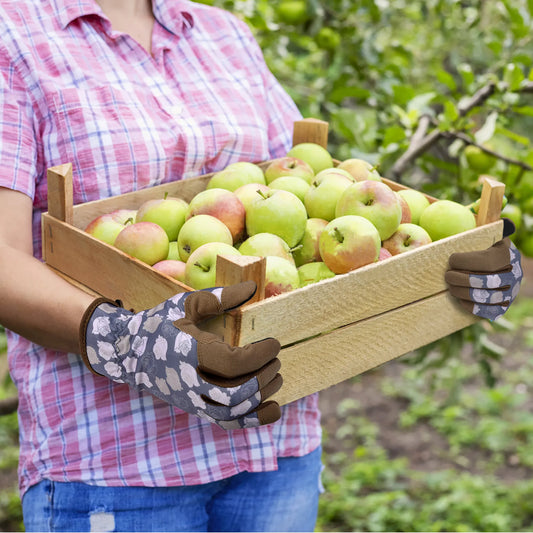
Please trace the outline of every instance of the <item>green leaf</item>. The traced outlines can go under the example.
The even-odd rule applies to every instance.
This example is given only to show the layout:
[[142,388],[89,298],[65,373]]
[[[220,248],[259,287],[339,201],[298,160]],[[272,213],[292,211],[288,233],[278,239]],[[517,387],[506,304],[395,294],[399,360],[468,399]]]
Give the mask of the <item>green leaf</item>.
[[531,142],[529,138],[525,136],[520,135],[513,131],[503,127],[497,127],[495,131],[496,133],[501,134],[516,142],[525,146],[529,146]]
[[503,78],[504,82],[508,85],[510,91],[513,91],[519,89],[521,84],[525,77],[523,72],[515,63],[511,63],[505,66]]
[[474,135],[475,139],[478,144],[482,144],[486,142],[493,137],[496,128],[496,124],[498,117],[498,112],[494,111],[489,114],[486,119],[483,125]]
[[443,69],[439,69],[436,74],[438,81],[447,87],[453,92],[456,88],[456,83],[454,78],[450,73]]
[[463,64],[458,65],[457,69],[462,78],[464,83],[467,87],[469,86],[474,82],[475,78],[471,65],[466,63],[461,63]]
[[413,111],[418,111],[419,114],[426,112],[431,101],[434,100],[437,95],[437,92],[428,92],[417,95],[408,102],[407,107],[408,112]]
[[444,102],[444,116],[448,121],[453,123],[458,117],[459,119],[459,113],[455,104],[448,100]]
[[390,144],[400,142],[406,138],[406,134],[405,129],[398,125],[393,125],[385,130],[382,145],[386,146]]

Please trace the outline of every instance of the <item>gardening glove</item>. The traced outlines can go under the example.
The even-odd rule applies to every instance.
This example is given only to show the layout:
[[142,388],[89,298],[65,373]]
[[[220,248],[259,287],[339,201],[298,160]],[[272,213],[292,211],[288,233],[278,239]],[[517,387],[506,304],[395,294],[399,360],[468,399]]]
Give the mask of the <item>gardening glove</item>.
[[178,294],[153,308],[136,313],[129,311],[106,299],[96,299],[86,311],[80,327],[80,344],[82,358],[89,369],[118,383],[126,383],[136,391],[146,391],[169,404],[227,429],[247,428],[275,422],[281,415],[279,405],[273,401],[263,401],[281,388],[280,362],[277,356],[281,346],[275,338],[269,338],[241,347],[232,347],[215,334],[204,331],[198,325],[201,321],[222,314],[243,304],[253,296],[257,285],[251,280],[236,285]]
[[514,224],[508,219],[504,219],[503,239],[486,250],[481,251],[452,254],[449,259],[450,270],[446,272],[445,277],[450,293],[459,299],[459,303],[470,312],[479,317],[495,320],[503,315],[518,294],[523,274],[521,266],[521,254],[509,238],[515,231]]

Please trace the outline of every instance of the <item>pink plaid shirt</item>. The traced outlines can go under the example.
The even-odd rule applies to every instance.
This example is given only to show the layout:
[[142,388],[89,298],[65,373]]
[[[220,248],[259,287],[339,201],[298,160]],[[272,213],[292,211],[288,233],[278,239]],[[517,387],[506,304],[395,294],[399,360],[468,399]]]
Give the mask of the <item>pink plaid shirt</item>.
[[[34,254],[40,258],[40,215],[47,207],[46,168],[66,162],[73,162],[75,202],[84,202],[220,169],[237,160],[260,161],[283,155],[290,145],[293,120],[300,118],[297,108],[266,67],[259,48],[246,25],[226,12],[193,2],[178,0],[153,0],[155,22],[152,57],[127,35],[112,30],[95,0],[1,0],[0,5],[0,167],[0,186],[23,192],[34,200]],[[280,422],[250,430],[225,431],[144,394],[140,394],[87,371],[78,355],[48,351],[8,331],[10,373],[19,390],[20,456],[20,493],[41,480],[74,481],[113,486],[168,486],[207,483],[245,471],[276,470],[277,457],[304,455],[319,446],[321,434],[316,394],[284,407]]]

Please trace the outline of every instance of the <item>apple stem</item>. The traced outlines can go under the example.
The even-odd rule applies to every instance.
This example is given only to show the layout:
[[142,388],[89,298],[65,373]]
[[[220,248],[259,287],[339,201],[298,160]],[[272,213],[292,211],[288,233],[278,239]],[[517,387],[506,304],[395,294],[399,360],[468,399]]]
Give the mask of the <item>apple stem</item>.
[[335,238],[336,237],[338,241],[338,242],[342,243],[344,241],[344,237],[343,235],[338,228],[339,227],[334,227]]
[[197,262],[193,264],[198,267],[201,268],[204,272],[208,272],[210,269],[210,267],[200,264],[202,263]]
[[129,218],[125,220],[124,225],[132,224],[134,222],[134,218],[133,217],[129,217]]
[[169,194],[167,190],[164,195],[164,198],[162,199],[166,200]]
[[298,250],[302,248],[303,246],[303,244],[300,244],[290,249],[290,252],[293,253]]
[[268,195],[263,191],[259,189],[258,188],[257,192],[262,198],[266,200],[267,199],[271,196],[269,195]]

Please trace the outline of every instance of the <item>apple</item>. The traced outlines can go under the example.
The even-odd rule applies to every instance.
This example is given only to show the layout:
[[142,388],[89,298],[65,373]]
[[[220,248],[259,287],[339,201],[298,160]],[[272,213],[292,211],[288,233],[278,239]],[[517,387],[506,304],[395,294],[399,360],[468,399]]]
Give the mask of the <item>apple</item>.
[[122,230],[115,239],[114,246],[126,253],[150,265],[152,265],[164,259],[168,256],[169,246],[168,236],[163,228],[155,223],[147,221],[143,221],[125,225]]
[[130,222],[135,222],[137,211],[137,209],[132,209],[122,208],[111,212],[109,215],[116,221],[124,225]]
[[245,210],[244,206],[234,192],[219,188],[213,188],[204,190],[198,193],[191,199],[186,217],[188,219],[196,215],[203,214],[212,216],[222,221],[230,230],[234,243],[238,242],[243,237],[245,229]]
[[273,160],[267,167],[264,172],[266,184],[269,184],[277,178],[285,176],[293,176],[298,177],[304,180],[309,184],[314,177],[315,173],[310,165],[304,161],[295,157],[290,157],[286,156]]
[[180,260],[178,244],[177,240],[175,240],[169,242],[169,252],[167,258],[169,260]]
[[328,220],[317,218],[308,218],[306,222],[306,227],[302,238],[298,245],[294,250],[292,254],[296,265],[300,266],[307,263],[321,261],[321,258],[319,248],[319,238],[322,231],[328,223]]
[[259,194],[261,192],[266,192],[270,190],[270,187],[264,184],[251,183],[243,185],[235,190],[234,194],[241,200],[246,212],[251,202],[261,197]]
[[[481,149],[481,148],[475,145],[467,145],[464,150],[465,159],[469,167],[476,172],[483,173],[490,171],[497,161],[495,157]],[[485,148],[491,149],[491,145],[486,145]]]
[[501,210],[501,216],[509,219],[515,224],[516,234],[519,232],[522,226],[522,218],[523,216],[521,208],[518,204],[509,203]]
[[397,255],[433,242],[428,233],[421,226],[410,223],[401,223],[398,227],[394,234],[382,243],[382,247],[389,251],[393,255]]
[[185,283],[191,287],[197,290],[213,287],[216,285],[216,264],[218,255],[241,255],[238,250],[229,244],[218,242],[209,242],[202,245],[193,251],[186,262],[185,273]]
[[299,288],[299,275],[296,266],[291,262],[283,258],[276,256],[267,256],[265,270],[265,298],[281,294]]
[[379,232],[380,238],[383,241],[390,237],[396,230],[401,221],[402,215],[402,209],[399,198],[394,191],[383,182],[370,180],[359,181],[352,184],[343,192],[338,201],[335,213],[336,217],[347,215],[358,215],[366,218],[375,225]]
[[165,230],[170,241],[176,240],[180,229],[185,221],[186,214],[188,209],[188,203],[181,198],[166,196],[164,198],[147,200],[141,205],[137,211],[135,221],[138,222],[147,221],[156,223]]
[[412,217],[409,205],[407,201],[400,195],[399,195],[397,191],[396,193],[400,201],[402,212],[401,223],[409,223],[412,221]]
[[211,242],[219,242],[231,245],[233,244],[233,238],[229,229],[222,221],[215,217],[201,214],[186,220],[179,233],[177,242],[180,261],[187,261],[192,252],[202,245]]
[[287,153],[287,157],[294,157],[302,160],[309,164],[315,174],[327,168],[330,168],[334,166],[333,160],[327,149],[317,143],[307,142],[294,145]]
[[94,219],[86,226],[85,231],[89,234],[101,241],[105,242],[108,244],[113,245],[118,235],[125,227],[124,223],[117,221],[110,212],[99,216]]
[[263,170],[257,165],[250,162],[241,161],[229,164],[226,168],[214,174],[209,181],[207,185],[207,189],[220,188],[228,190],[233,192],[238,188],[246,184],[253,183],[257,183],[266,184]]
[[420,219],[420,216],[422,212],[430,203],[427,197],[422,193],[413,189],[401,189],[396,193],[407,202],[411,213],[411,223],[418,224]]
[[367,219],[357,215],[346,215],[334,219],[328,223],[322,232],[319,239],[319,247],[322,260],[335,274],[343,274],[360,267],[378,261],[381,245],[378,229]]
[[447,200],[437,200],[424,209],[420,217],[419,225],[425,229],[433,241],[435,241],[472,229],[476,228],[476,220],[474,215],[468,207],[453,201]]
[[300,283],[300,287],[302,287],[326,279],[334,277],[335,273],[330,270],[324,262],[319,261],[304,264],[298,267],[298,271]]
[[271,190],[267,192],[259,194],[262,197],[251,203],[246,213],[246,230],[249,237],[259,233],[272,233],[279,236],[288,244],[290,248],[294,248],[300,241],[304,235],[307,218],[307,213],[304,205],[298,197],[290,192],[282,190]]
[[185,269],[186,263],[180,260],[165,259],[154,264],[153,267],[154,269],[179,281],[185,282]]
[[294,264],[294,259],[289,246],[282,238],[277,235],[270,233],[258,233],[247,238],[238,248],[239,252],[244,256],[265,257],[274,255],[288,260]]
[[354,182],[343,174],[332,168],[323,171],[318,174],[312,182],[311,185],[304,198],[304,204],[309,218],[321,218],[329,221],[335,218],[336,207],[339,199],[345,190]]
[[392,255],[386,248],[382,247],[381,247],[378,259],[378,261],[381,261],[386,259],[392,257]]
[[350,158],[340,162],[336,168],[344,170],[350,173],[351,176],[357,181],[372,180],[377,181],[381,181],[381,177],[374,166],[362,159],[358,158]]
[[284,190],[294,193],[303,203],[306,192],[310,189],[310,184],[306,181],[298,177],[294,176],[282,176],[275,179],[269,184],[270,189],[275,189]]
[[306,0],[282,0],[278,5],[274,4],[277,17],[282,23],[294,25],[304,23],[309,17],[309,12]]

